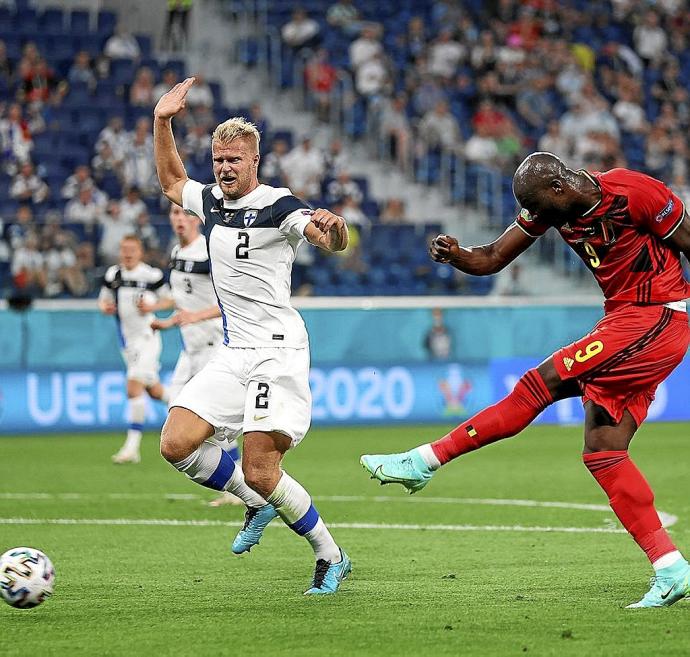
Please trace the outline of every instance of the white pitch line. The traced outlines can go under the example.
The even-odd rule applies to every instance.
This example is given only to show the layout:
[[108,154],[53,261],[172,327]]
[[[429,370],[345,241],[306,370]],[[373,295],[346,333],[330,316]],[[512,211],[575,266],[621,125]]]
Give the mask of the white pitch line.
[[[329,523],[330,527],[337,529],[414,530],[462,532],[516,532],[549,533],[582,533],[615,534],[626,533],[624,529],[610,528],[505,525],[466,525],[430,524],[366,523],[337,523]],[[0,518],[0,525],[87,525],[110,526],[164,526],[187,527],[240,527],[244,524],[238,521],[200,520],[150,519],[134,519],[122,518],[100,519],[50,518]],[[286,527],[281,524],[271,525],[271,527]]]
[[[552,508],[611,513],[609,505],[521,499],[486,498],[425,497],[397,496],[313,496],[313,500],[318,502],[363,503],[401,503],[502,506],[512,506],[534,508]],[[159,499],[182,501],[206,501],[205,497],[190,493],[56,493],[0,493],[0,500],[74,500],[104,498],[116,500]],[[666,512],[658,511],[663,527],[670,527],[677,523],[679,517]]]
[[[487,498],[422,497],[386,496],[313,496],[314,501],[339,502],[389,503],[393,502],[439,504],[479,505],[502,506],[513,506],[535,508],[555,508],[602,512],[611,513],[611,508],[606,505],[519,499]],[[206,501],[203,497],[196,494],[172,493],[163,494],[155,493],[120,493],[100,494],[78,493],[0,493],[0,499],[21,500],[75,500],[99,498],[118,499],[161,499],[184,501]],[[658,511],[663,527],[670,527],[677,523],[679,517],[662,511]]]

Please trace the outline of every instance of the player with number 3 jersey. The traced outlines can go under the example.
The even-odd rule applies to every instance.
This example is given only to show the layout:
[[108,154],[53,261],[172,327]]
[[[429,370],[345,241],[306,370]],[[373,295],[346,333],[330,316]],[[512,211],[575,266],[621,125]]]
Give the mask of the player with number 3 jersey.
[[432,242],[431,257],[471,275],[495,274],[522,253],[550,228],[555,228],[593,273],[605,296],[605,316],[588,335],[563,348],[524,375],[506,398],[469,419],[442,438],[399,455],[363,455],[361,463],[381,483],[400,483],[412,493],[421,490],[440,466],[466,453],[521,432],[553,401],[581,395],[585,411],[584,463],[606,493],[614,513],[648,557],[655,572],[650,590],[629,608],[667,607],[690,594],[690,567],[660,523],[651,488],[628,455],[629,444],[647,414],[657,387],[685,357],[690,341],[685,299],[690,296],[690,288],[683,275],[679,254],[690,255],[690,221],[681,200],[661,182],[638,172],[618,168],[604,173],[572,170],[551,153],[534,153],[518,167],[513,180],[513,191],[522,209],[515,222],[493,244],[462,248],[456,239],[442,234]]

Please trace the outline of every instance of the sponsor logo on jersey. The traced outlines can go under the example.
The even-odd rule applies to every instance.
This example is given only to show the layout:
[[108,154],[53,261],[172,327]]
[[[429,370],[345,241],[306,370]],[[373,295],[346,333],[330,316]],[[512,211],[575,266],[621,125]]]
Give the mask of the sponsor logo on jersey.
[[574,359],[573,359],[569,357],[564,357],[563,359],[563,363],[567,371],[570,372],[574,363]]
[[675,205],[673,197],[668,202],[666,206],[657,214],[655,218],[656,222],[661,222],[672,213]]
[[251,209],[245,211],[243,219],[245,227],[249,227],[257,220],[258,216],[258,210]]

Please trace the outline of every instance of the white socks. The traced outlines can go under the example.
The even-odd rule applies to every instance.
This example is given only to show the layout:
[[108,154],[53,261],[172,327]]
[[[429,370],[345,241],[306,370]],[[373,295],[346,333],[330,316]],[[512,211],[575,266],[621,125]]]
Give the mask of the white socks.
[[426,443],[416,448],[417,452],[431,470],[436,470],[440,468],[442,464],[436,456],[430,444]]
[[657,572],[662,569],[667,568],[675,564],[678,560],[683,560],[683,556],[677,549],[664,555],[655,561],[652,565],[655,572]]
[[284,471],[273,493],[268,497],[267,501],[272,504],[285,523],[298,534],[305,537],[313,548],[317,559],[324,559],[334,564],[341,560],[340,550],[313,505],[310,496],[302,486]]
[[204,441],[201,446],[185,459],[172,465],[194,481],[206,487],[216,490],[225,490],[236,495],[249,507],[260,507],[266,505],[266,501],[257,493],[246,485],[241,466],[235,463],[230,456],[215,443],[210,441]]
[[143,426],[146,416],[146,395],[139,395],[128,400],[130,422],[125,443],[123,449],[127,451],[132,451],[139,452],[142,435]]

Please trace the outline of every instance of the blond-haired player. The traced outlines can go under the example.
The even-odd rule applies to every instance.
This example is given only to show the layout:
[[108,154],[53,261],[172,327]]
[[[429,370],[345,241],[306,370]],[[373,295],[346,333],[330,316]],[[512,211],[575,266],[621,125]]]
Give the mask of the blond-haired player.
[[[233,542],[233,551],[241,554],[257,544],[266,525],[278,514],[291,529],[308,540],[315,552],[316,566],[308,594],[334,594],[351,569],[349,557],[338,547],[315,508],[307,491],[280,467],[284,453],[303,439],[311,420],[308,337],[301,316],[290,306],[290,274],[297,249],[304,239],[327,250],[340,251],[347,247],[348,235],[345,220],[325,210],[312,211],[306,203],[293,196],[289,190],[260,184],[257,178],[260,136],[255,126],[239,117],[218,125],[212,138],[212,156],[215,184],[204,185],[188,178],[176,148],[172,130],[172,117],[185,107],[185,97],[195,78],[188,78],[162,97],[154,110],[154,143],[157,171],[164,195],[203,220],[211,271],[223,323],[223,345],[204,369],[186,385],[171,408],[161,436],[161,453],[172,465],[203,486],[235,493],[248,505],[245,525]],[[219,426],[228,427],[233,435],[244,435],[242,466],[238,466],[218,445],[208,440]]]
[[146,414],[146,392],[151,398],[168,402],[167,392],[159,380],[161,342],[160,335],[150,327],[154,317],[152,312],[140,310],[140,302],[152,303],[170,294],[162,271],[143,262],[143,244],[137,235],[126,235],[120,242],[119,263],[110,267],[106,272],[98,300],[98,308],[105,314],[115,316],[122,355],[126,368],[129,426],[125,442],[122,447],[112,458],[116,464],[140,462],[140,446]]

